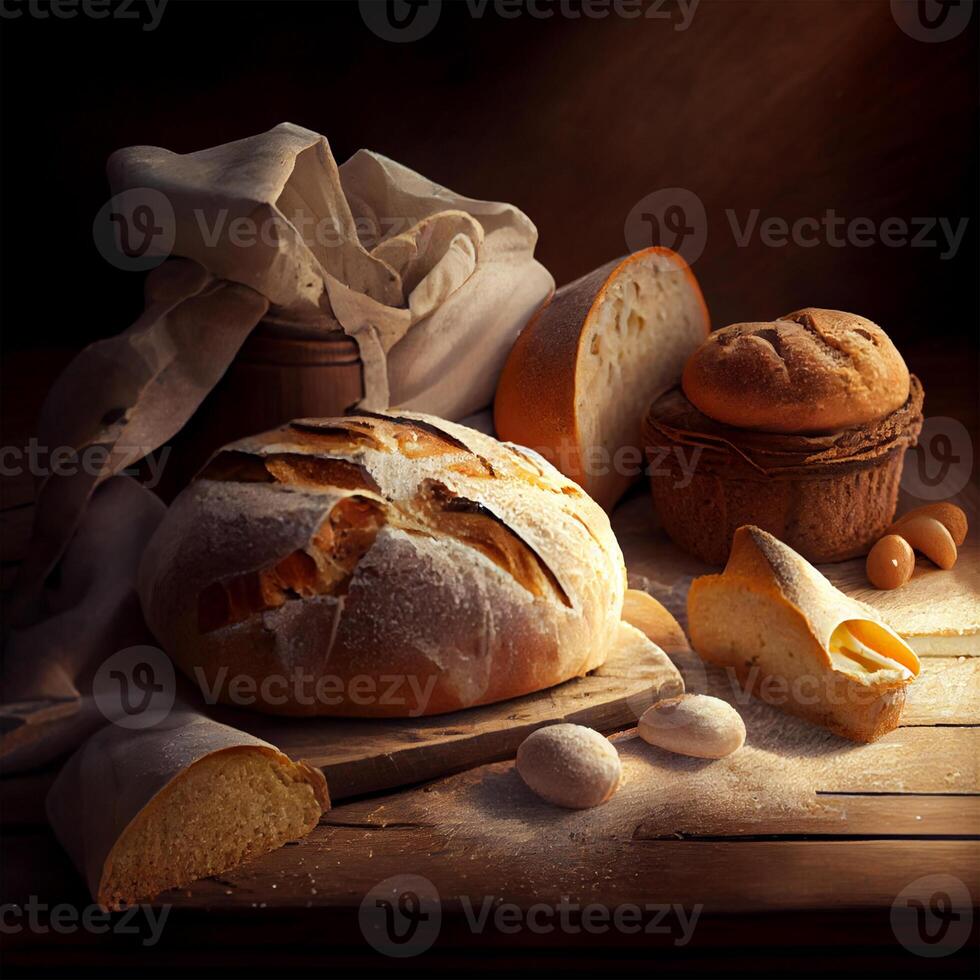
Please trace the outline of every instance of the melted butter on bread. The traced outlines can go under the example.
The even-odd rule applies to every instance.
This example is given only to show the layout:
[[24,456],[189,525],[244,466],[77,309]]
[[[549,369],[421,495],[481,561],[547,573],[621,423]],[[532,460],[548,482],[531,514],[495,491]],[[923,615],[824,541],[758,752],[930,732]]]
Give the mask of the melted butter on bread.
[[918,658],[911,648],[887,627],[869,620],[850,620],[842,623],[835,629],[830,638],[828,651],[834,669],[846,673],[859,675],[884,670],[899,672],[904,680],[918,675],[920,668]]

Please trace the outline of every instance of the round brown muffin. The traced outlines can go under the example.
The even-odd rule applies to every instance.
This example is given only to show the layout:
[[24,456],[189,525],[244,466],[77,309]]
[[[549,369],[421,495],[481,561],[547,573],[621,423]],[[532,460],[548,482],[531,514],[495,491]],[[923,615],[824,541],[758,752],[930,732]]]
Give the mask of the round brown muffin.
[[734,324],[712,333],[686,363],[682,383],[685,395],[705,416],[728,425],[770,432],[795,433],[825,433],[872,423],[899,409],[909,398],[909,372],[898,350],[879,326],[864,318],[847,312],[807,308],[773,322]]
[[911,375],[909,394],[904,404],[880,421],[823,435],[767,433],[725,425],[703,415],[677,387],[654,401],[643,426],[654,502],[665,530],[680,547],[711,564],[723,564],[727,559],[735,530],[749,523],[770,532],[811,562],[837,561],[861,555],[885,532],[894,515],[905,452],[916,440],[922,424],[923,391],[918,379]]

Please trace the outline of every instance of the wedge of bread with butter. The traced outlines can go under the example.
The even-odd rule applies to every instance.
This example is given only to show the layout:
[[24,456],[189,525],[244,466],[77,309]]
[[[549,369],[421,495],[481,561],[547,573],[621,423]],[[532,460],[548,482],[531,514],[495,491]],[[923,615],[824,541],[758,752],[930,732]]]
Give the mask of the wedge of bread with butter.
[[737,529],[725,571],[693,580],[687,603],[690,642],[704,660],[733,670],[743,687],[770,704],[825,727],[839,735],[858,742],[871,742],[897,727],[906,698],[906,687],[919,672],[918,656],[871,608],[839,592],[822,574],[788,546],[758,527],[747,525]]

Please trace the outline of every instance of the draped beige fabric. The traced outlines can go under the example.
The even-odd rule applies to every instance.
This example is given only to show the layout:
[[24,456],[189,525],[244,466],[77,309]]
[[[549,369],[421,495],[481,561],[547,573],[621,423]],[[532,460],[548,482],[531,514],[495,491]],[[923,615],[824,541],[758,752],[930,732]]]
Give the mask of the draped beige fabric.
[[378,154],[362,150],[338,168],[324,136],[286,122],[261,135],[182,155],[158,147],[131,147],[112,155],[107,169],[121,225],[137,224],[136,208],[150,208],[162,234],[150,244],[163,264],[148,275],[145,311],[128,330],[83,350],[50,391],[42,416],[39,439],[43,445],[73,447],[78,454],[97,449],[105,462],[48,478],[40,488],[33,537],[10,610],[11,622],[28,623],[41,616],[41,586],[75,532],[94,487],[168,441],[188,420],[226,370],[250,332],[264,316],[317,332],[344,331],[357,341],[363,366],[364,408],[403,407],[457,420],[489,405],[502,364],[519,330],[553,290],[552,276],[532,257],[538,233],[529,219],[514,206],[465,198]]

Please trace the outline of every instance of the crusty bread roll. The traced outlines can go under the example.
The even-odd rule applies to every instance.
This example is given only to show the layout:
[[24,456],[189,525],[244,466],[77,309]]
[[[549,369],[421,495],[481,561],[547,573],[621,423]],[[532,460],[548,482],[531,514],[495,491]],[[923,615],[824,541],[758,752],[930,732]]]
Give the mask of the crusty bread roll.
[[419,414],[361,415],[299,422],[225,447],[174,503],[143,558],[139,590],[147,622],[161,644],[210,697],[275,713],[299,715],[410,716],[440,713],[521,695],[585,674],[603,663],[620,623],[626,580],[623,558],[607,517],[583,491],[534,454],[459,425]]
[[84,743],[63,768],[47,797],[47,814],[55,833],[87,881],[94,899],[105,909],[117,909],[209,875],[218,874],[309,833],[330,805],[323,773],[301,762],[293,762],[269,743],[181,708],[153,727],[137,731],[110,723]]
[[770,534],[752,525],[738,528],[724,573],[695,578],[688,595],[688,623],[692,645],[704,660],[733,669],[741,684],[761,699],[855,741],[870,742],[898,726],[908,684],[919,671],[919,661],[909,646],[869,607],[844,595],[798,554]]
[[529,322],[513,347],[498,384],[494,408],[496,431],[504,438],[536,450],[587,491],[604,508],[609,511],[644,467],[640,422],[652,398],[678,382],[685,360],[709,333],[708,312],[695,277],[682,258],[667,248],[655,247],[613,261],[557,291],[554,298]]
[[845,312],[807,308],[770,323],[737,323],[715,332],[695,351],[684,368],[682,382],[685,395],[702,414],[728,425],[771,432],[798,433],[832,432],[877,421],[903,406],[909,398],[910,375],[899,352],[881,328],[865,318]]

